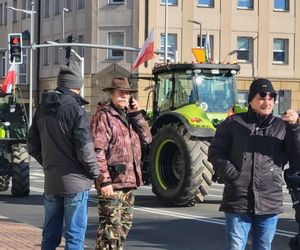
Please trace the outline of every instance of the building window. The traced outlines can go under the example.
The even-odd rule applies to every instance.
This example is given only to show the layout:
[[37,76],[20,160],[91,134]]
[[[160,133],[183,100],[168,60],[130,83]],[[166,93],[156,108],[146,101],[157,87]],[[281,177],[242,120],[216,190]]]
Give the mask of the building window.
[[[118,46],[124,46],[124,33],[122,32],[116,32],[114,33],[109,33],[108,36],[108,43],[109,45]],[[108,58],[111,59],[122,59],[124,55],[124,52],[121,50],[108,50]]]
[[[22,9],[27,9],[27,0],[22,0]],[[23,20],[24,19],[26,18],[26,13],[22,12],[21,16]]]
[[[83,57],[84,57],[84,48],[82,47],[78,47],[77,51],[80,56]],[[78,43],[84,43],[84,35],[79,35],[78,38]]]
[[[32,9],[32,5],[31,4],[32,0],[27,0],[27,10],[31,10]],[[30,18],[30,14],[27,14],[27,18]]]
[[44,53],[44,57],[43,60],[44,58],[43,63],[45,65],[49,65],[49,47],[45,47],[43,51]]
[[85,8],[85,0],[77,0],[77,9],[81,9]]
[[[176,34],[168,34],[167,39],[167,48],[168,53],[167,58],[168,60],[173,59],[175,60],[175,55],[177,48],[177,38]],[[165,50],[165,36],[166,35],[162,34],[160,36],[160,50],[163,51]],[[164,55],[160,55],[160,59],[164,59]]]
[[3,24],[3,4],[0,4],[0,26],[4,25]]
[[253,0],[237,0],[237,8],[240,9],[253,9]]
[[[17,11],[13,11],[13,22],[17,22]],[[16,8],[17,8],[17,0],[13,0],[13,7]]]
[[[58,47],[54,47],[55,51],[54,55],[55,55],[54,65],[55,64],[60,64],[61,62],[61,57],[60,48]],[[59,38],[58,40],[55,40],[55,43],[60,43],[60,42]]]
[[19,84],[28,84],[27,77],[27,50],[25,49],[23,49],[23,63],[21,64],[19,64],[19,68],[18,81]]
[[251,62],[252,60],[252,40],[254,40],[250,37],[238,37],[237,40],[237,60],[240,62]]
[[288,62],[288,40],[286,39],[274,39],[273,42],[273,63],[278,64],[287,64]]
[[124,2],[124,0],[109,0],[109,4],[123,4]]
[[72,11],[72,0],[67,0],[66,5],[67,10],[68,8],[68,11]]
[[55,15],[60,15],[61,8],[60,4],[60,0],[55,0]]
[[8,24],[7,23],[7,2],[5,2],[4,5],[4,25]]
[[[168,0],[168,5],[177,5],[177,0]],[[160,4],[163,5],[165,5],[166,1],[167,0],[160,0]]]
[[214,7],[214,0],[198,0],[198,6],[203,7]]
[[50,13],[49,6],[50,8],[49,4],[49,0],[45,0],[44,5],[44,17],[46,18],[50,16]]
[[289,9],[289,0],[274,0],[274,10],[277,11],[288,11]]
[[1,77],[4,78],[6,73],[6,54],[4,53],[2,53],[1,66]]

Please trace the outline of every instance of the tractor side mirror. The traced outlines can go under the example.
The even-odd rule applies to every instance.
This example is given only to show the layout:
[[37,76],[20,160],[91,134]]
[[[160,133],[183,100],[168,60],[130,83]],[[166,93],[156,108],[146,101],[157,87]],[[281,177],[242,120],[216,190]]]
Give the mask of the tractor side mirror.
[[279,90],[278,95],[278,113],[281,115],[283,115],[287,110],[291,108],[291,90]]

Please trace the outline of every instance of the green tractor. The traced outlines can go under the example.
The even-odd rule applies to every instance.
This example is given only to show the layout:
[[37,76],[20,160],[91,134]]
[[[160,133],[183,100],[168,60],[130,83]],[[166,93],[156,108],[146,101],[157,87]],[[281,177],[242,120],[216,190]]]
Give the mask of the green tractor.
[[24,104],[22,103],[21,92],[15,88],[14,93],[8,94],[0,92],[0,149],[1,147],[0,156],[0,191],[5,191],[9,188],[10,180],[11,178],[11,192],[14,197],[21,197],[28,196],[30,191],[29,174],[29,157],[26,148],[27,133],[28,127],[27,118]]
[[241,112],[246,111],[246,107],[238,104],[238,97],[235,76],[240,71],[240,66],[235,64],[195,64],[173,64],[160,66],[153,68],[154,90],[149,92],[148,99],[153,96],[153,105],[151,115],[147,117],[150,124],[153,137],[152,143],[143,156],[143,176],[146,184],[151,183],[153,193],[168,206],[186,206],[201,202],[208,193],[209,187],[212,183],[214,172],[212,165],[207,160],[208,148],[213,137],[217,126],[232,112]]

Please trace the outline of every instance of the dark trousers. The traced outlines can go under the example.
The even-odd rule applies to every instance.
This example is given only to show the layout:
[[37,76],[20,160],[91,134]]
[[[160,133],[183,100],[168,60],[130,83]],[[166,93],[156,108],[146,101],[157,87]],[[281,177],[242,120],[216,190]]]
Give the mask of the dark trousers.
[[299,229],[299,233],[293,238],[291,238],[289,242],[289,246],[291,250],[300,250],[300,188],[292,188],[294,189],[290,189],[290,192],[293,204],[293,208],[295,209],[295,219],[298,224]]

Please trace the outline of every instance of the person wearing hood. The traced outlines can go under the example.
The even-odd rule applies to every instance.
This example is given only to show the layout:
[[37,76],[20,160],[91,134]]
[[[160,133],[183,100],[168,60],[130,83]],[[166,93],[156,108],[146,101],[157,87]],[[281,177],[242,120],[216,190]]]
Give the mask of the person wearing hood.
[[65,230],[64,234],[65,238],[66,249],[74,249],[78,250],[83,249],[85,234],[87,226],[88,200],[88,193],[95,179],[99,177],[100,171],[94,150],[89,124],[88,115],[82,106],[89,103],[79,95],[83,82],[80,68],[78,62],[71,60],[68,64],[61,67],[57,78],[57,89],[43,93],[42,100],[35,113],[32,124],[29,131],[27,144],[28,152],[42,165],[44,173],[44,201],[45,219],[43,228],[41,250],[54,250],[60,244],[64,225],[65,223]]
[[112,79],[111,86],[102,90],[110,94],[110,102],[107,104],[99,104],[98,108],[91,122],[92,133],[95,149],[101,172],[99,177],[96,181],[96,185],[99,199],[98,207],[99,219],[95,249],[100,249],[104,250],[109,249],[123,249],[127,235],[132,225],[134,198],[134,190],[139,186],[143,184],[142,180],[141,165],[141,156],[142,146],[146,146],[150,143],[152,138],[150,129],[142,114],[137,100],[131,97],[132,92],[133,93],[138,91],[130,88],[127,78],[121,77],[116,77]]
[[282,170],[287,161],[293,158],[294,147],[300,147],[299,134],[298,114],[292,109],[286,111],[282,118],[272,116],[276,98],[276,93],[270,81],[259,77],[251,83],[248,99],[249,106],[248,112],[236,114],[229,117],[217,128],[216,133],[209,148],[208,159],[212,164],[217,175],[221,178],[225,185],[220,210],[225,213],[226,250],[245,249],[250,229],[252,233],[252,249],[271,249],[271,245],[277,226],[278,216],[283,210]]

